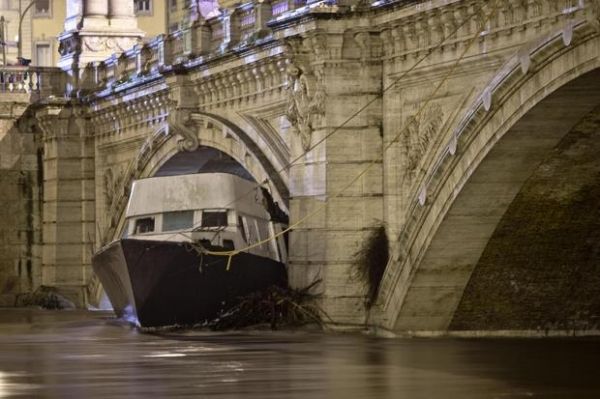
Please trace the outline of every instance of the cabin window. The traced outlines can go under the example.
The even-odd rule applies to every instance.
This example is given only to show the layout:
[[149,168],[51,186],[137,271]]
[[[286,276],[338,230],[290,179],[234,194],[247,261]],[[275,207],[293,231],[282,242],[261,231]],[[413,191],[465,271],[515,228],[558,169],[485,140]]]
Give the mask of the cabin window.
[[233,240],[225,239],[223,241],[223,248],[226,250],[234,250],[235,248]]
[[255,225],[255,220],[249,218],[245,218],[245,226],[248,238],[249,238],[248,243],[253,244],[259,241],[259,238],[257,229],[255,229],[256,223]]
[[243,239],[246,242],[248,242],[246,231],[246,226],[244,225],[244,221],[241,215],[238,218],[239,229]]
[[202,211],[202,227],[222,227],[228,225],[227,218],[227,211]]
[[[256,233],[258,238],[258,241],[264,240],[269,236],[268,231],[268,230],[262,227],[267,227],[261,219],[260,221],[255,219],[254,224],[256,229]],[[264,250],[267,249],[267,243],[261,243],[260,248]]]
[[259,235],[263,240],[269,237],[270,235],[267,222],[263,220],[257,220],[257,227],[259,234]]
[[141,218],[136,220],[135,223],[134,234],[140,234],[144,233],[153,232],[155,228],[155,224],[154,217],[148,217],[146,218]]
[[162,231],[172,231],[177,230],[190,229],[193,227],[193,223],[194,211],[175,211],[173,212],[167,212],[163,214],[163,224]]

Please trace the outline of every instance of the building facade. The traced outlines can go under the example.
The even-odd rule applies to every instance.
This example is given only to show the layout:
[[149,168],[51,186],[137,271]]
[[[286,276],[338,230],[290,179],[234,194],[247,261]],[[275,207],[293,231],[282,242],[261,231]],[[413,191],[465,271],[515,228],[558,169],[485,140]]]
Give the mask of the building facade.
[[[31,65],[48,67],[57,65],[60,57],[58,36],[64,31],[64,22],[66,18],[66,0],[3,0],[0,4],[0,15],[5,17],[5,47],[7,64],[18,64],[18,36],[20,15],[22,18],[21,27],[22,33],[22,57],[31,60]],[[139,28],[144,32],[147,39],[166,32],[167,16],[167,7],[165,1],[147,0],[139,1],[135,0],[134,6]]]

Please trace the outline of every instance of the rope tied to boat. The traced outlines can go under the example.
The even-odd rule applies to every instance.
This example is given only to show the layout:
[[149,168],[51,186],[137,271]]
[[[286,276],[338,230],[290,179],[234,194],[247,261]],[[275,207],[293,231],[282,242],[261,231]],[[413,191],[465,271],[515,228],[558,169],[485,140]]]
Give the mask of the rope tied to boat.
[[[306,151],[304,155],[336,132],[343,126],[374,102],[376,99],[395,86],[398,81],[405,76],[426,58],[436,50],[440,48],[447,40],[455,35],[466,23],[470,22],[472,18],[482,15],[486,16],[478,21],[479,28],[467,44],[457,60],[453,64],[449,71],[437,85],[429,96],[420,106],[414,117],[419,118],[429,104],[435,97],[443,86],[450,78],[462,60],[466,57],[467,53],[480,36],[486,31],[489,21],[495,16],[499,9],[499,4],[500,0],[494,0],[490,13],[486,15],[484,8],[486,6],[481,6],[477,12],[475,12],[446,37],[443,38],[438,45],[428,51],[426,55],[411,67],[408,71],[397,78],[387,87],[385,88],[379,96],[372,100],[352,115],[343,123]],[[307,220],[313,217],[324,210],[328,204],[325,200],[324,204],[318,207],[313,211],[309,213],[280,232],[238,250],[220,251],[215,251],[204,249],[204,253],[210,255],[227,257],[227,270],[230,270],[232,258],[242,252],[246,252],[275,240],[298,227]],[[373,167],[381,162],[383,158],[378,158],[373,160],[359,173],[330,198],[338,198],[350,187],[369,172]],[[382,149],[384,155],[392,146],[398,142],[410,125],[409,123],[405,123],[401,129],[387,145]],[[295,163],[301,156],[293,160]]]

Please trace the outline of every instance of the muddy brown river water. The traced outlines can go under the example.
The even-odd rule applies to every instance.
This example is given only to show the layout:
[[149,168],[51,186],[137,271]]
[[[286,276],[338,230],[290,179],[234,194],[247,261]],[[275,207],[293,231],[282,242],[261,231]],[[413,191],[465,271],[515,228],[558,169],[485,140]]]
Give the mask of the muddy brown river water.
[[552,339],[386,339],[354,334],[328,334],[313,332],[280,332],[262,331],[238,333],[176,332],[159,335],[143,334],[116,320],[108,313],[75,311],[69,312],[0,309],[0,398],[179,398],[338,398],[342,399],[385,398],[500,398],[600,398],[600,338]]

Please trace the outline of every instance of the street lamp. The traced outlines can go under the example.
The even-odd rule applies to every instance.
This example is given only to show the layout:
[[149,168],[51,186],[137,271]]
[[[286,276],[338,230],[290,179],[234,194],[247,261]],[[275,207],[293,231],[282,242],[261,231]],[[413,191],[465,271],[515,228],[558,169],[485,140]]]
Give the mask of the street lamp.
[[6,21],[3,15],[0,18],[0,42],[2,46],[2,52],[3,66],[6,66],[6,28],[5,30],[6,25]]
[[31,0],[24,10],[22,10],[22,0],[19,0],[19,14],[18,35],[18,39],[17,43],[18,49],[17,60],[18,58],[19,62],[22,57],[22,26],[23,20],[27,12],[36,2],[36,0]]

